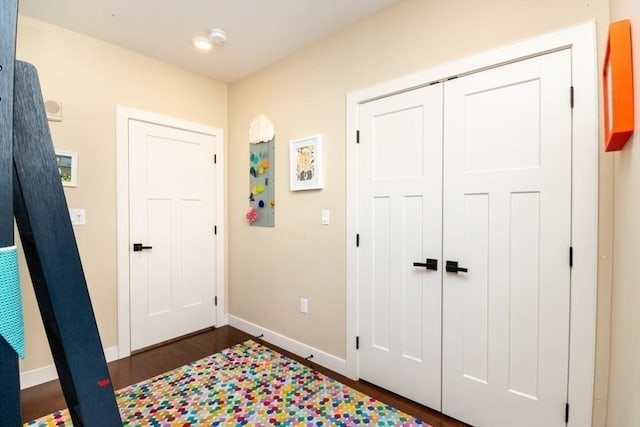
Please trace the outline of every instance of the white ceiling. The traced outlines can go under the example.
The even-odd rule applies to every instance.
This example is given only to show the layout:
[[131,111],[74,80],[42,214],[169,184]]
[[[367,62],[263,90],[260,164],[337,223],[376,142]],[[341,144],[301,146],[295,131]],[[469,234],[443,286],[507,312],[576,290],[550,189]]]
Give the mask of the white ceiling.
[[[106,41],[223,82],[231,82],[249,74],[386,7],[399,0],[20,0],[19,13]],[[190,44],[193,36],[206,36],[211,28],[221,28],[227,32],[227,44],[207,52],[198,51]]]

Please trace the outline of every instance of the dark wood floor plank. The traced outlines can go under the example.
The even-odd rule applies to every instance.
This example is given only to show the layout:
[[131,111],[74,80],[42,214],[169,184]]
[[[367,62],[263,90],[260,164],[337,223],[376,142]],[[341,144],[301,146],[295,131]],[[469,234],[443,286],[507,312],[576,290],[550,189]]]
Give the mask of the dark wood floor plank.
[[[295,355],[229,326],[225,326],[214,330],[210,330],[110,363],[109,368],[114,387],[118,389],[174,369],[249,339],[259,342],[291,358],[307,365],[349,386],[383,402],[391,405],[436,427],[466,427],[467,425],[373,385],[362,381],[354,381],[320,366],[306,361]],[[58,381],[53,381],[22,391],[22,409],[25,422],[38,418],[66,406]]]

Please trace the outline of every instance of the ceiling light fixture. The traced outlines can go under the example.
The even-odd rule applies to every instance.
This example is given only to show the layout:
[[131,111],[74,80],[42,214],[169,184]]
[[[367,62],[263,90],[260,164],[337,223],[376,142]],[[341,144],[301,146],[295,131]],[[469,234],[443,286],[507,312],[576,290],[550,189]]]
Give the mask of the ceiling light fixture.
[[226,42],[227,36],[225,31],[221,29],[212,29],[209,33],[209,41],[214,44],[220,46],[224,45]]
[[201,50],[209,50],[212,48],[212,44],[207,37],[197,36],[197,37],[193,37],[192,42],[193,46]]

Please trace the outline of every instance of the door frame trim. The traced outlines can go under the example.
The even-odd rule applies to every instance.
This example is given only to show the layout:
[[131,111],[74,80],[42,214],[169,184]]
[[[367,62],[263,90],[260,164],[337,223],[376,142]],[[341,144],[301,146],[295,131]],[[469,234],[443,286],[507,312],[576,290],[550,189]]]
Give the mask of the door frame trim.
[[131,353],[130,330],[130,307],[129,220],[129,121],[134,120],[215,136],[216,170],[216,223],[217,227],[216,250],[216,272],[215,295],[219,298],[216,310],[216,326],[222,326],[227,323],[225,293],[225,211],[224,207],[225,193],[224,133],[223,129],[158,114],[117,105],[116,112],[116,202],[117,228],[116,232],[117,268],[117,306],[118,358],[128,357]]
[[[348,377],[358,379],[358,354],[354,344],[358,335],[358,260],[355,236],[358,232],[358,147],[355,134],[359,128],[359,106],[366,102],[414,89],[454,77],[473,73],[563,49],[571,49],[572,67],[572,81],[575,93],[579,94],[573,110],[572,133],[572,243],[576,257],[571,272],[571,290],[568,401],[572,407],[568,427],[591,425],[595,374],[595,358],[598,246],[598,103],[596,33],[596,23],[591,21],[441,65],[407,76],[348,93],[346,98],[347,186],[346,236],[347,276],[346,360]],[[567,88],[567,103],[569,103],[569,88]]]

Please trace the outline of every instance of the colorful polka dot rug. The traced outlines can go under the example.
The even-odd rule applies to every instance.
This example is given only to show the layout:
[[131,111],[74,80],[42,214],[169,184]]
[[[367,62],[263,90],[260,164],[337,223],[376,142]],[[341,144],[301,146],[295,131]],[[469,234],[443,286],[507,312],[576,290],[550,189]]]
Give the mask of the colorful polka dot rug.
[[[429,426],[421,421],[326,376],[308,367],[253,341],[247,341],[169,372],[124,388],[115,393],[124,426],[356,426],[366,425],[377,426]],[[67,410],[62,410],[26,424],[30,427],[66,427],[73,426]]]

